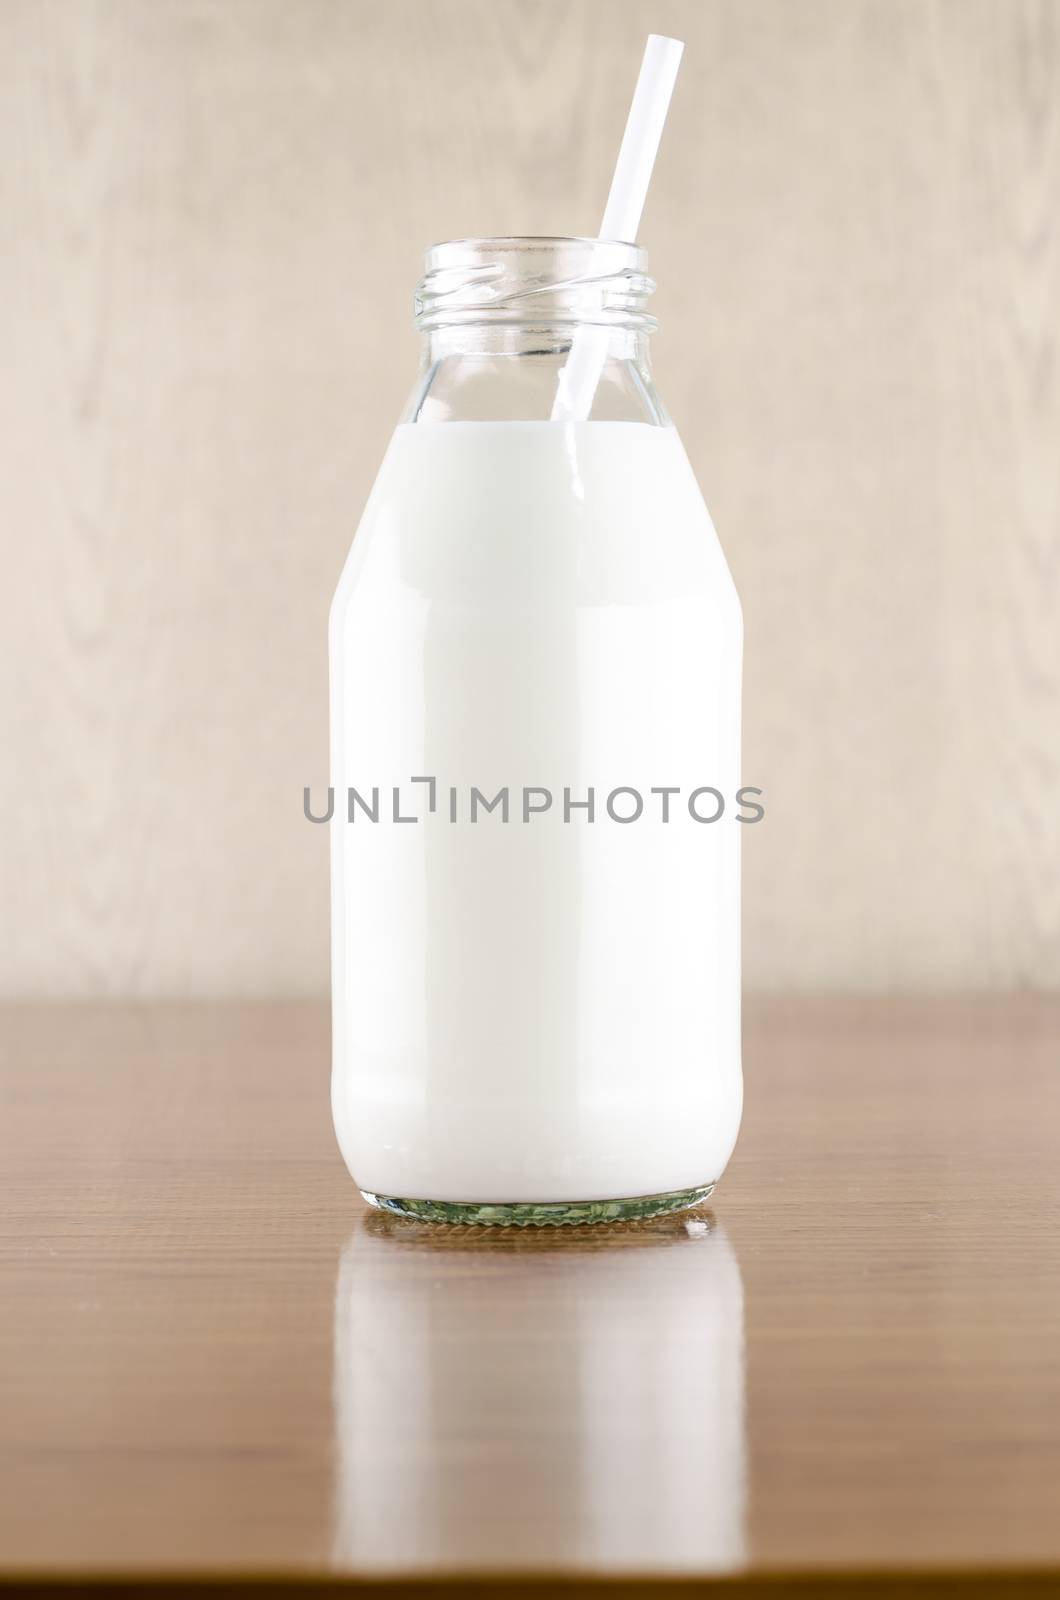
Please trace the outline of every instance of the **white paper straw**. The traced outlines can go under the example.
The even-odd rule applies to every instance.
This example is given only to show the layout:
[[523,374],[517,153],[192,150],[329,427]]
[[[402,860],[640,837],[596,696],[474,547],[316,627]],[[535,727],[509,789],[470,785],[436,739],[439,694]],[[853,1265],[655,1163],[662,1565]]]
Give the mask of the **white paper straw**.
[[[652,34],[648,38],[599,233],[600,238],[635,242],[684,46],[679,40]],[[587,326],[576,329],[566,363],[559,374],[557,393],[551,415],[553,420],[585,420],[589,414],[606,359],[610,336],[606,327]]]

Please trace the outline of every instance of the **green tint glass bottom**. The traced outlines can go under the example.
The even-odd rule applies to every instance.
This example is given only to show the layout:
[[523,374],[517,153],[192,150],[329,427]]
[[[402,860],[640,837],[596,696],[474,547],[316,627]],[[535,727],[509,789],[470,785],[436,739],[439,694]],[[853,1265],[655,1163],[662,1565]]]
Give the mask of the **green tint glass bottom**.
[[460,1203],[393,1197],[361,1190],[366,1202],[381,1211],[429,1222],[463,1226],[546,1227],[646,1219],[689,1208],[707,1199],[714,1191],[714,1182],[699,1187],[652,1195],[594,1201],[537,1203]]

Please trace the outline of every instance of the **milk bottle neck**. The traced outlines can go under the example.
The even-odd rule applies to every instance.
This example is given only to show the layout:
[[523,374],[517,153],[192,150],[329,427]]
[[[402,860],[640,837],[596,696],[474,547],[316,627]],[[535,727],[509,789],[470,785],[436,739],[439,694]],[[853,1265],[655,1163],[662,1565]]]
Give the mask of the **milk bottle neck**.
[[654,286],[646,273],[646,254],[634,244],[598,239],[509,238],[453,241],[427,251],[427,271],[416,296],[416,321],[424,339],[419,379],[405,414],[405,421],[546,421],[553,417],[558,384],[576,343],[592,340],[597,378],[584,419],[594,421],[634,421],[663,426],[668,420],[652,384],[647,343],[656,324],[645,308]]
[[[484,421],[547,421],[551,419],[562,371],[569,358],[572,340],[571,329],[508,329],[475,325],[453,330],[434,330],[424,336],[423,357],[418,381],[403,417],[406,422]],[[663,427],[669,421],[654,388],[648,361],[646,336],[616,329],[609,333],[587,421],[632,421]]]

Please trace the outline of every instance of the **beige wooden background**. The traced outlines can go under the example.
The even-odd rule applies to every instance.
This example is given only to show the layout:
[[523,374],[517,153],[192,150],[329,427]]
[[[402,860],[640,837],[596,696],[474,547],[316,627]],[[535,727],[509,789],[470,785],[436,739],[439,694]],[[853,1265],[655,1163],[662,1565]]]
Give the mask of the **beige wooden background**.
[[689,49],[643,232],[659,284],[656,372],[700,475],[744,599],[747,639],[745,779],[766,789],[768,819],[746,837],[746,967],[751,985],[887,989],[1060,984],[1060,2],[1054,0],[72,0],[0,0],[0,639],[4,668],[0,757],[0,989],[12,994],[313,992],[327,985],[326,833],[301,819],[302,784],[326,782],[325,611],[349,538],[416,362],[409,301],[425,243],[460,234],[593,231],[646,31],[674,31]]

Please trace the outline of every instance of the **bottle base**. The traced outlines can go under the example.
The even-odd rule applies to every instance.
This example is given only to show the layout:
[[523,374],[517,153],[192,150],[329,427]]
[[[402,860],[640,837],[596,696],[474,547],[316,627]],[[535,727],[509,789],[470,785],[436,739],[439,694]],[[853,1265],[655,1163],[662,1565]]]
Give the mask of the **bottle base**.
[[690,1208],[709,1198],[716,1185],[712,1182],[698,1187],[657,1194],[616,1199],[567,1202],[464,1203],[402,1198],[360,1190],[363,1197],[371,1206],[388,1213],[429,1222],[459,1226],[550,1227],[647,1219]]

